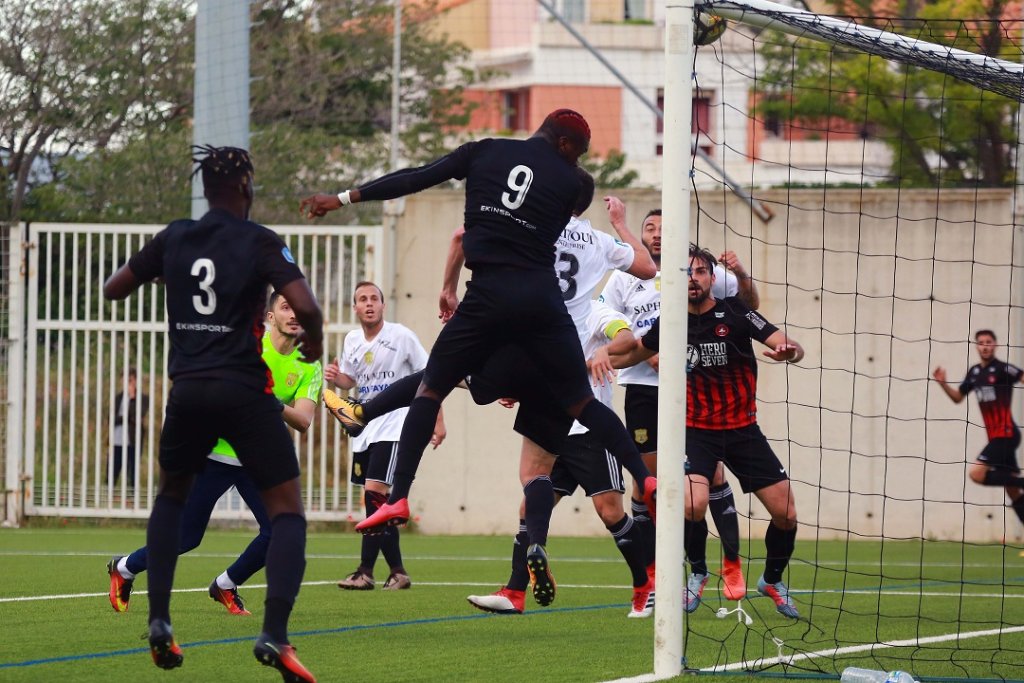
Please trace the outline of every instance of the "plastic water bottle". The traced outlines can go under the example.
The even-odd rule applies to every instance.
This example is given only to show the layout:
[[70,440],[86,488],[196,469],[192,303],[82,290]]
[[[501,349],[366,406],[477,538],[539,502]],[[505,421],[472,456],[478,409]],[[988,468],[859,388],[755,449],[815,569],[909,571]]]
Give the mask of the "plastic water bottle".
[[915,679],[907,672],[897,670],[888,672],[852,667],[848,667],[842,672],[841,679],[841,683],[916,683]]

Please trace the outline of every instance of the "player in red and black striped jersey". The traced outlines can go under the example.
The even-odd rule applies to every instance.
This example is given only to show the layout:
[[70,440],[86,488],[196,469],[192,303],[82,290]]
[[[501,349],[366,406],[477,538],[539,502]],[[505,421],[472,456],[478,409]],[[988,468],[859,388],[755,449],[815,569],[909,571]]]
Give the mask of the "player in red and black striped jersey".
[[984,486],[1003,486],[1017,516],[1024,522],[1024,483],[1016,456],[1016,451],[1020,444],[1021,434],[1012,417],[1011,404],[1014,385],[1024,379],[1024,370],[999,360],[994,356],[998,346],[995,332],[986,329],[976,331],[974,336],[980,362],[970,368],[961,384],[955,389],[948,384],[946,371],[941,365],[934,369],[933,376],[943,390],[955,403],[959,403],[972,391],[976,394],[989,441],[968,471],[971,480]]
[[[767,556],[765,572],[758,582],[758,591],[772,598],[781,614],[793,618],[800,616],[781,577],[793,553],[797,524],[796,508],[788,476],[756,422],[757,362],[751,340],[757,340],[769,348],[763,355],[777,361],[798,362],[804,355],[800,345],[734,296],[717,301],[712,294],[715,260],[710,253],[691,244],[688,295],[687,402],[686,463],[688,490],[685,527],[686,551],[692,570],[687,586],[686,611],[696,611],[709,574],[706,563],[707,524],[705,518],[709,500],[709,485],[719,461],[725,464],[738,479],[744,492],[756,494],[772,517],[765,538]],[[624,367],[644,360],[659,351],[660,317],[645,335],[634,342],[614,343],[607,348],[615,366]]]
[[322,353],[322,314],[304,276],[280,236],[248,219],[253,200],[253,166],[245,149],[202,147],[195,158],[210,209],[200,220],[179,220],[168,225],[105,282],[104,294],[107,299],[124,299],[146,282],[164,281],[170,344],[169,373],[172,383],[161,434],[159,486],[147,526],[149,638],[153,660],[161,669],[181,666],[184,657],[172,634],[169,603],[180,538],[183,509],[194,479],[221,436],[229,442],[259,491],[271,520],[271,536],[266,558],[267,592],[263,630],[253,649],[257,660],[280,670],[286,681],[315,681],[297,658],[288,640],[287,623],[304,574],[306,529],[294,443],[281,415],[283,404],[272,394],[272,376],[261,355],[265,301],[268,283],[288,301],[303,331],[297,336],[304,362],[318,361]]

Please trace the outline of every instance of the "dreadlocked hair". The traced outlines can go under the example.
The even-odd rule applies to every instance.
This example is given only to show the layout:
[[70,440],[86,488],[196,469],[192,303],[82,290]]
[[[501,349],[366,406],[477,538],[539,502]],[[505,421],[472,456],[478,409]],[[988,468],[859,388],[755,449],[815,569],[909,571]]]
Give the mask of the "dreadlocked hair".
[[691,242],[689,245],[689,258],[692,259],[696,258],[704,262],[708,269],[711,270],[717,265],[717,260],[710,251]]
[[595,192],[595,181],[592,175],[586,170],[578,166],[573,169],[580,182],[580,189],[573,211],[574,215],[579,216],[583,214],[589,207],[592,203]]
[[569,109],[559,109],[550,113],[545,119],[540,129],[549,131],[557,137],[565,137],[574,138],[580,142],[589,142],[591,138],[591,131],[589,125],[584,117],[576,111]]
[[235,147],[215,147],[211,145],[194,145],[192,162],[196,164],[191,177],[201,172],[204,189],[207,196],[216,196],[236,190],[244,184],[246,177],[255,171],[249,154],[246,150]]

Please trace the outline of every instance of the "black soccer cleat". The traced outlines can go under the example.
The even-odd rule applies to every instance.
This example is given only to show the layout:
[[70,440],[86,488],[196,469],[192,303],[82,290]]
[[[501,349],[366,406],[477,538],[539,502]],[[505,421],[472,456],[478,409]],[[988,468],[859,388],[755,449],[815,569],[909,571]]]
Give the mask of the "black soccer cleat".
[[171,669],[179,667],[183,664],[183,654],[181,649],[175,641],[170,624],[160,619],[156,619],[149,623],[149,640],[152,657],[155,665],[163,669]]
[[544,606],[550,605],[554,601],[556,592],[556,584],[549,568],[548,558],[544,547],[538,544],[532,544],[527,551],[527,566],[530,576],[534,598],[539,605]]
[[274,641],[265,633],[261,633],[255,643],[253,653],[257,660],[265,666],[271,666],[278,670],[286,683],[316,683],[315,676],[304,667],[295,654],[295,648],[289,644],[280,644]]

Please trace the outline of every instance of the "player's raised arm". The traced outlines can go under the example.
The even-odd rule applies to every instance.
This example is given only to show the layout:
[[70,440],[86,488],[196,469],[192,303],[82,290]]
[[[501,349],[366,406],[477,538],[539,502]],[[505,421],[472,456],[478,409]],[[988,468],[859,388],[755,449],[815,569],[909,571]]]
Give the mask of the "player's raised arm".
[[966,396],[957,388],[955,388],[948,384],[946,370],[941,366],[936,366],[933,371],[932,375],[947,396],[955,403],[959,403],[963,401]]
[[725,250],[721,255],[718,260],[727,270],[733,273],[737,280],[737,291],[736,296],[749,308],[753,310],[759,309],[760,301],[759,294],[755,283],[736,254],[730,250]]
[[625,219],[625,208],[623,203],[619,198],[612,196],[604,196],[604,200],[610,223],[621,241],[634,249],[634,257],[633,262],[626,272],[643,280],[653,278],[657,274],[658,268],[650,253],[640,240],[629,229]]

